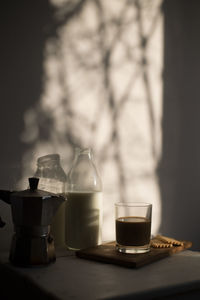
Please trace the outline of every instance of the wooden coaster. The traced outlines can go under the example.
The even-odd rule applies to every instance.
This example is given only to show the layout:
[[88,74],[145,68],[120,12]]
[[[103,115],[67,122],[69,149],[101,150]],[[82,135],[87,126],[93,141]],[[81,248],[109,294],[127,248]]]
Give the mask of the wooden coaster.
[[107,263],[120,265],[126,267],[133,268],[137,268],[159,260],[186,249],[190,248],[193,244],[189,241],[181,241],[183,246],[174,246],[167,248],[155,248],[151,247],[150,251],[146,253],[136,254],[128,254],[120,253],[116,250],[115,246],[115,242],[106,243],[98,246],[77,251],[76,252],[77,257]]

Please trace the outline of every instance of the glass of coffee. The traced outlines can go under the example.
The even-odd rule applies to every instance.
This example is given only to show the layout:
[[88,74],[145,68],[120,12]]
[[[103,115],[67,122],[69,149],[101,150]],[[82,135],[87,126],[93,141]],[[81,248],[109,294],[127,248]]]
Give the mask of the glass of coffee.
[[150,251],[151,224],[152,208],[152,204],[148,203],[136,202],[120,202],[115,204],[115,217],[116,239],[116,248],[119,252],[124,253],[134,254],[139,253],[145,253]]

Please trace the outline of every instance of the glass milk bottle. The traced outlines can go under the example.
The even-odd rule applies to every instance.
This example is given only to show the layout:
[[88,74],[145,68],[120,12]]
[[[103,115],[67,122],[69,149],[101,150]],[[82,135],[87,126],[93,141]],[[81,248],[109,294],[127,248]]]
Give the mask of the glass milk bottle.
[[[60,164],[60,156],[57,154],[49,154],[38,158],[37,163],[37,170],[35,174],[36,177],[40,178],[38,189],[45,190],[57,194],[64,194],[65,190],[66,179],[66,175]],[[53,219],[51,226],[51,232],[54,238],[55,245],[56,247],[65,246],[65,203],[63,203],[58,209]]]
[[88,148],[86,149],[82,149],[76,148],[75,153],[75,157],[70,171],[67,176],[67,191],[66,198],[67,196],[66,207],[66,244],[69,249],[78,250],[97,245],[101,243],[102,215],[102,184],[96,167],[93,160],[92,150]]

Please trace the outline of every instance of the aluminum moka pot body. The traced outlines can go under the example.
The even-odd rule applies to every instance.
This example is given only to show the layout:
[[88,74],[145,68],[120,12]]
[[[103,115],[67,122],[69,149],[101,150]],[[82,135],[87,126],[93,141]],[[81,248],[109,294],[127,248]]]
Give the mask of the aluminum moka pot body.
[[[14,225],[14,233],[11,244],[10,251],[10,260],[13,264],[21,266],[31,266],[47,264],[55,261],[56,257],[53,237],[50,233],[50,225],[58,208],[65,199],[64,197],[41,190],[37,189],[39,178],[29,178],[30,189],[18,192],[12,192],[0,190],[0,199],[11,205],[13,223]],[[3,220],[0,225],[4,225]]]

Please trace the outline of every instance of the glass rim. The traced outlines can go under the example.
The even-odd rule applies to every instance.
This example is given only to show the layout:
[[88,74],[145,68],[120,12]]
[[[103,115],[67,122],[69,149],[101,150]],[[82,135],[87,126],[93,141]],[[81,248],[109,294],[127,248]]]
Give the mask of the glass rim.
[[60,155],[56,153],[52,153],[54,154],[49,154],[42,156],[37,159],[37,163],[39,164],[44,163],[50,160],[52,161],[56,161],[54,160],[59,161],[60,159]]
[[83,154],[87,154],[92,155],[92,148],[90,147],[80,148],[82,147],[75,147],[75,155]]
[[115,202],[115,207],[124,207],[122,206],[127,207],[152,207],[152,204],[147,202],[117,202],[116,204]]

